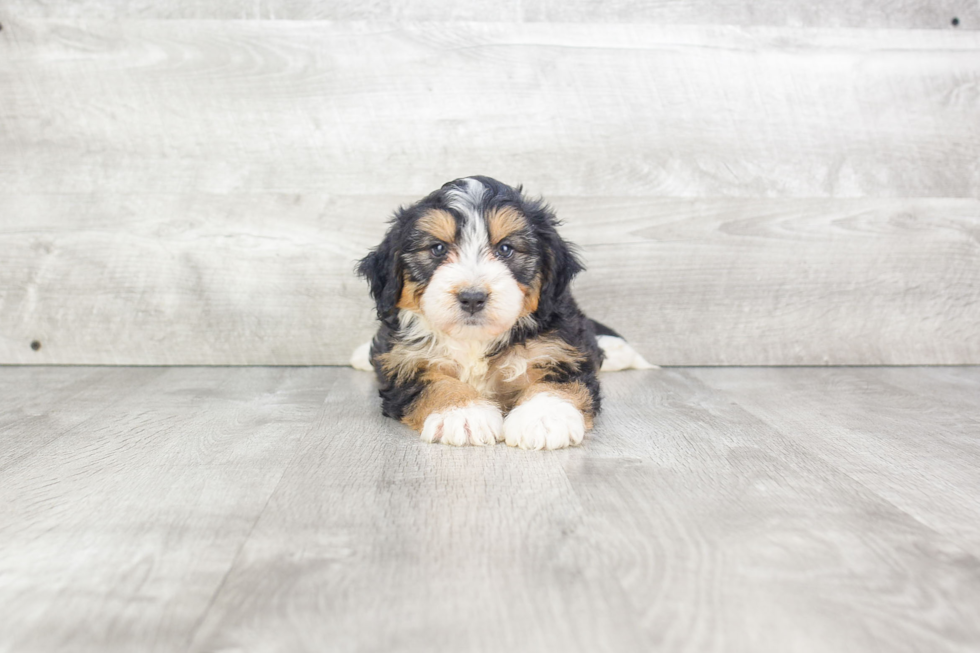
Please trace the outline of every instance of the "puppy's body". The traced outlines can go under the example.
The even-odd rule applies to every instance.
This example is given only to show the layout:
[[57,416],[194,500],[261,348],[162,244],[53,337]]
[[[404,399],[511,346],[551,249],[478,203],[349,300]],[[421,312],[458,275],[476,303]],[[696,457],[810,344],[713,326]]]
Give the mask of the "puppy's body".
[[358,264],[358,272],[369,280],[381,324],[370,348],[370,360],[379,382],[383,413],[420,431],[424,441],[454,444],[491,444],[504,439],[509,445],[527,448],[557,448],[580,443],[600,407],[598,372],[604,356],[596,340],[596,328],[606,335],[613,333],[583,316],[571,295],[568,282],[583,268],[571,248],[556,232],[557,219],[543,203],[525,198],[520,191],[484,176],[452,181],[414,205],[397,210],[382,244]]

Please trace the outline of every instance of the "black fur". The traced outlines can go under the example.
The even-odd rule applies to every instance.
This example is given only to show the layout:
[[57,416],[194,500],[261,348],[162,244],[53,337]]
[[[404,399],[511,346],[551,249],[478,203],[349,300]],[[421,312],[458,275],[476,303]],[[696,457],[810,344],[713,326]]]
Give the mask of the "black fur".
[[357,273],[368,280],[370,287],[370,293],[376,304],[377,317],[384,324],[389,324],[392,319],[396,317],[396,304],[402,289],[402,267],[399,237],[402,227],[396,216],[382,243],[359,262],[356,269]]
[[[584,362],[574,367],[556,362],[544,380],[559,383],[579,381],[590,391],[594,413],[598,414],[601,401],[597,373],[602,363],[602,353],[596,341],[597,325],[604,334],[612,331],[587,318],[579,309],[569,289],[570,281],[584,269],[573,245],[561,238],[557,231],[559,223],[551,209],[540,200],[524,198],[521,187],[513,188],[491,178],[479,176],[472,178],[481,182],[488,190],[484,200],[485,209],[511,205],[525,215],[529,223],[529,233],[520,234],[523,252],[507,263],[516,279],[526,284],[540,271],[542,280],[539,303],[530,323],[512,329],[509,341],[489,356],[499,355],[506,348],[543,335],[559,338],[583,354]],[[357,272],[368,280],[381,325],[372,343],[371,358],[378,378],[384,415],[398,419],[402,418],[424,388],[418,377],[401,384],[386,375],[379,365],[377,357],[387,352],[404,336],[400,333],[397,305],[406,271],[413,281],[425,283],[437,266],[426,266],[426,258],[416,255],[432,245],[415,233],[414,224],[423,214],[434,208],[447,210],[457,218],[457,229],[463,218],[447,204],[446,191],[462,183],[461,179],[449,183],[411,206],[397,209],[382,243],[358,263]]]
[[617,332],[611,328],[595,320],[590,320],[593,324],[596,336],[610,336],[618,338],[623,339],[621,335]]
[[379,394],[382,400],[382,411],[385,416],[400,420],[408,411],[410,407],[424,389],[424,385],[416,378],[411,379],[406,383],[398,383],[392,378],[384,373],[377,361],[377,356],[388,352],[399,337],[397,331],[392,331],[386,324],[382,324],[371,345],[371,357],[379,387]]

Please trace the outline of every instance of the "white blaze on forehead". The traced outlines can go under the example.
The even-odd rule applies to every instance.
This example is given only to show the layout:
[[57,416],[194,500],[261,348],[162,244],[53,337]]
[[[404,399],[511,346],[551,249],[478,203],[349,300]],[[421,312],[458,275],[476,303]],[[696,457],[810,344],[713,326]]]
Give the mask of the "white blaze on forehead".
[[478,180],[471,178],[464,178],[462,187],[454,187],[446,192],[449,206],[463,215],[463,221],[460,248],[460,261],[470,265],[477,265],[489,240],[486,225],[483,218],[483,201],[488,189]]
[[453,208],[461,212],[468,219],[471,215],[478,218],[482,221],[481,208],[484,197],[488,189],[478,180],[471,178],[464,178],[462,187],[456,186],[447,191],[448,204]]

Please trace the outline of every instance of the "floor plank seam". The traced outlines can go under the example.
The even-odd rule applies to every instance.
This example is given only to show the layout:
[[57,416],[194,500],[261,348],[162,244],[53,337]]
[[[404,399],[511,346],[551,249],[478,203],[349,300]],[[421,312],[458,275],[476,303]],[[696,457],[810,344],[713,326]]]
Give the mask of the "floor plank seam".
[[[289,463],[283,467],[283,470],[256,516],[247,533],[243,538],[220,581],[211,595],[205,608],[201,613],[197,621],[190,630],[187,645],[187,650],[191,650],[200,635],[200,631],[206,622],[209,615],[241,558],[242,554],[261,520],[284,480],[303,455],[303,445],[307,437],[316,430],[321,421],[318,414],[304,435],[296,440],[296,450],[291,457]],[[320,413],[337,383],[335,378],[324,391],[324,396],[320,409]]]
[[[98,411],[80,422],[71,426],[67,430],[36,448],[27,452],[0,465],[0,473],[6,472],[15,466],[30,458],[38,455],[74,432],[88,425],[114,407],[128,398],[129,393],[117,395],[119,396],[101,406]],[[163,373],[150,379],[130,391],[134,392],[141,391],[159,379]],[[86,391],[82,390],[72,396],[73,399]]]
[[287,465],[263,504],[247,533],[243,538],[220,581],[213,592],[197,620],[189,630],[185,650],[191,650],[198,637],[200,630],[203,626],[217,599],[220,595],[240,558],[246,546],[262,517],[265,513],[274,495],[286,474],[289,465]]
[[[849,472],[840,468],[838,464],[810,446],[785,434],[782,429],[774,425],[763,415],[759,414],[759,408],[753,409],[751,405],[724,390],[705,384],[706,388],[721,395],[765,425],[782,439],[801,453],[821,463],[847,479],[856,486],[907,519],[960,553],[966,559],[973,560],[980,568],[980,553],[972,550],[955,534],[943,531],[921,519],[872,488]],[[910,394],[909,391],[896,387],[904,394]],[[703,383],[698,379],[694,380]]]
[[373,378],[350,370],[165,370],[161,373],[121,369],[113,373],[0,373],[0,392],[19,424],[10,434],[14,454],[59,432],[59,444],[0,477],[0,579],[0,650],[271,650],[647,651],[652,649],[749,651],[924,650],[946,653],[974,650],[979,641],[980,549],[975,521],[980,435],[968,419],[980,417],[974,398],[980,370],[665,370],[604,376],[605,411],[584,446],[555,452],[431,445],[380,412]]

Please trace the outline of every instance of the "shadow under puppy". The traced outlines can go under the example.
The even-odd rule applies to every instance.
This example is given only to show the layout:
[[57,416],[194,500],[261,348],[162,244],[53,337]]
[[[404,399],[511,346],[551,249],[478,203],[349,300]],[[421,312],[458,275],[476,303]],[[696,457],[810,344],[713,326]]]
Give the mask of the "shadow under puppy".
[[383,413],[421,432],[422,440],[457,445],[489,445],[500,441],[527,449],[553,449],[581,443],[601,405],[597,373],[607,352],[615,369],[652,367],[613,332],[583,315],[569,291],[569,282],[583,268],[571,245],[558,236],[555,216],[542,201],[525,198],[520,190],[479,175],[450,182],[413,205],[397,211],[381,244],[359,263],[357,271],[369,281],[381,326],[372,342],[358,349],[352,360],[353,367],[375,370],[379,382]]

